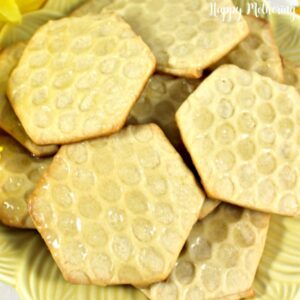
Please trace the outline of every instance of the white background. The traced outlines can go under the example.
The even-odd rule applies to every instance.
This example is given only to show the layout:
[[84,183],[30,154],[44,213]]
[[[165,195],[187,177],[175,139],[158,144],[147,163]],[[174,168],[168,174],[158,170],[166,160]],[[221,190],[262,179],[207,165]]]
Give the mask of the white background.
[[15,290],[11,287],[0,282],[0,299],[3,300],[20,300],[20,299]]

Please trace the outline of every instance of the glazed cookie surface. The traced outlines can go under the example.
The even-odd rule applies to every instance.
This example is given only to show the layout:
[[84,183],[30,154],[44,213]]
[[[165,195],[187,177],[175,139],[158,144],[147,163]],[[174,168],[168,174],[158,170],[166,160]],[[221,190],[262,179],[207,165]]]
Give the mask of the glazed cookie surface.
[[0,134],[0,165],[1,171],[0,184],[1,188],[0,199],[0,222],[1,222],[9,226],[20,228],[34,228],[34,226],[28,212],[28,207],[27,203],[30,196],[42,174],[51,162],[51,158],[43,159],[33,158],[26,150],[10,137],[2,134]]
[[264,247],[269,225],[270,215],[242,208],[224,203],[219,206],[216,210],[204,219],[195,224],[174,269],[166,281],[153,284],[147,289],[142,291],[152,300],[173,300],[178,299],[183,300],[200,299],[239,299],[251,296],[252,292],[251,288],[254,278]]
[[46,242],[64,277],[70,282],[84,284],[90,283],[99,285],[118,284],[148,285],[157,281],[164,280],[170,273],[193,225],[198,219],[204,196],[191,173],[157,125],[149,125],[129,126],[118,133],[107,137],[70,145],[63,146],[56,155],[48,171],[43,177],[33,195],[30,204],[32,217],[37,228]]
[[[246,37],[249,31],[246,21],[237,13],[233,13],[230,19],[224,21],[221,15],[214,16],[210,16],[211,6],[211,1],[207,0],[183,0],[179,1],[163,0],[144,0],[140,1],[122,0],[115,0],[109,5],[104,7],[103,11],[114,11],[126,20],[132,27],[135,32],[142,37],[154,53],[158,64],[157,69],[162,72],[178,76],[197,78],[201,76],[203,70],[213,63],[217,61],[231,50],[242,40]],[[218,5],[233,9],[234,7],[230,0],[219,0]]]
[[184,142],[191,156],[208,196],[242,206],[268,212],[291,216],[300,214],[299,181],[299,154],[300,132],[299,128],[300,116],[300,96],[294,87],[281,84],[254,72],[246,71],[232,65],[224,65],[214,71],[182,105],[176,113],[176,119]]
[[128,24],[113,14],[109,13],[95,16],[72,17],[50,22],[40,28],[27,45],[17,67],[13,72],[9,82],[8,93],[12,105],[27,133],[38,144],[49,144],[54,143],[61,144],[84,140],[90,138],[110,134],[122,128],[133,105],[138,98],[155,67],[155,59],[151,52],[144,42],[133,32]]
[[19,43],[14,45],[7,48],[0,53],[0,128],[1,128],[13,137],[35,156],[45,156],[50,155],[54,153],[59,149],[56,145],[42,146],[36,144],[30,139],[16,115],[7,97],[6,93],[8,80],[11,73],[16,66],[23,52],[25,47],[25,43]]
[[273,37],[270,24],[265,20],[250,16],[244,16],[250,30],[250,34],[236,47],[228,54],[217,63],[209,68],[213,70],[222,64],[234,64],[243,69],[256,72],[260,74],[271,78],[279,82],[284,82],[283,69],[282,63],[279,51],[275,41]]

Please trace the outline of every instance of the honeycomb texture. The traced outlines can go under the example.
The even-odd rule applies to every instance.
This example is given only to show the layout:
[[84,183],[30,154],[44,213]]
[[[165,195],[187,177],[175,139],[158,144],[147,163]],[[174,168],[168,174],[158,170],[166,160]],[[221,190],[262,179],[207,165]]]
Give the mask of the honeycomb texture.
[[[223,297],[219,298],[213,298],[213,300],[234,300],[247,299],[255,296],[254,290],[251,287],[250,289],[236,294]],[[194,298],[177,298],[177,292],[174,292],[175,296],[171,294],[172,295],[166,295],[170,297],[165,299],[168,300],[168,299],[179,300],[183,300],[181,299],[187,300],[185,299],[192,300],[204,300],[203,295],[201,298],[200,294],[201,295],[200,293],[195,293],[195,294]],[[149,289],[148,289],[145,288],[140,290],[151,300],[156,299],[166,300],[163,298],[159,297],[159,295],[156,295],[156,297],[151,297],[151,294]],[[189,296],[191,296],[190,293]]]
[[130,126],[116,134],[108,137],[65,146],[60,149],[47,172],[41,180],[30,201],[30,210],[34,223],[46,242],[65,278],[73,283],[105,285],[110,284],[124,284],[145,285],[165,279],[171,271],[193,225],[197,221],[204,197],[192,174],[157,125],[148,125]]
[[201,210],[200,214],[199,219],[203,219],[204,218],[211,213],[218,207],[221,202],[219,200],[209,199],[211,198],[206,198],[201,209]]
[[268,22],[265,20],[250,16],[245,16],[250,32],[249,36],[244,40],[226,56],[210,68],[213,70],[222,64],[233,64],[250,71],[254,71],[260,74],[271,78],[282,83],[284,81],[282,64],[279,51],[271,32],[271,28]]
[[[105,7],[102,11],[115,11],[129,23],[137,34],[139,34],[152,50],[156,58],[158,64],[157,69],[162,72],[187,77],[200,77],[203,69],[217,61],[235,47],[249,32],[246,22],[242,17],[239,21],[236,14],[233,14],[232,19],[224,22],[221,16],[210,17],[211,4],[211,0],[143,0],[139,1],[123,0],[113,0],[111,4]],[[218,6],[234,7],[230,0],[218,0]]]
[[246,209],[224,203],[219,206],[214,212],[204,219],[195,224],[182,251],[174,269],[166,281],[160,283],[156,283],[150,286],[147,292],[151,300],[173,300],[236,299],[249,294],[264,247],[269,225],[270,215]]
[[170,141],[177,150],[182,150],[182,141],[180,137],[180,134],[175,121],[175,113],[184,100],[194,91],[199,84],[201,80],[193,79],[177,78],[165,75],[160,75],[156,74],[151,77],[146,86],[141,96],[129,114],[128,123],[131,124],[137,124],[156,123],[164,132]]
[[122,19],[112,14],[103,14],[96,16],[73,17],[49,22],[43,26],[33,37],[24,51],[18,66],[13,72],[9,82],[9,97],[16,112],[27,133],[36,143],[43,144],[55,143],[60,144],[72,142],[107,134],[117,131],[124,125],[131,108],[141,93],[143,88],[155,67],[155,59],[150,50]]
[[228,296],[216,299],[219,300],[237,300],[244,299],[253,298],[255,297],[255,293],[253,289],[252,290],[252,286],[249,290],[243,291],[243,292]]
[[24,129],[13,110],[9,101],[6,95],[7,84],[10,74],[17,64],[22,54],[25,47],[25,43],[19,43],[7,48],[0,53],[0,128],[1,128],[12,136],[28,150],[33,154],[37,156],[43,156],[52,154],[57,151],[58,147],[53,145],[51,146],[40,146],[36,144],[29,138]]
[[208,196],[250,208],[285,215],[296,215],[300,214],[299,183],[299,161],[300,129],[300,96],[294,88],[274,81],[257,73],[243,70],[233,65],[225,65],[213,72],[183,104],[176,113],[176,119],[184,142],[191,156]]
[[284,60],[283,62],[284,66],[284,76],[285,82],[286,84],[294,86],[300,94],[300,66],[296,64],[285,59]]
[[[156,123],[164,132],[172,144],[182,156],[188,166],[192,165],[189,155],[186,151],[181,139],[180,134],[175,121],[175,113],[184,100],[194,91],[201,81],[197,79],[192,79],[178,78],[167,75],[154,74],[149,80],[141,96],[131,111],[127,123],[130,124],[139,124]],[[216,200],[206,199],[201,209],[200,218],[203,218],[215,209],[220,202]]]
[[8,136],[1,134],[0,137],[0,165],[1,171],[0,184],[1,188],[0,199],[0,221],[7,225],[20,228],[34,228],[32,221],[28,213],[27,201],[38,180],[40,179],[41,175],[50,163],[51,159],[38,159],[31,156],[16,142]]
[[100,14],[105,6],[111,3],[111,0],[89,0],[82,5],[71,13],[71,16],[77,17],[81,17],[84,16],[88,14]]

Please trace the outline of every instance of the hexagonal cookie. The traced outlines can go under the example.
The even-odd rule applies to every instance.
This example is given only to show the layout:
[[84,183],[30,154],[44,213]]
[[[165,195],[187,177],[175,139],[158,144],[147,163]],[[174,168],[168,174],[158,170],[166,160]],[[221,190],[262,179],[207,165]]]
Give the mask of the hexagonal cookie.
[[[155,123],[159,125],[175,148],[176,148],[189,166],[193,167],[189,155],[186,151],[181,139],[180,134],[175,121],[175,112],[187,97],[194,91],[201,81],[202,80],[192,79],[178,78],[166,75],[155,74],[151,77],[144,90],[141,96],[131,111],[127,123],[130,124],[138,124]],[[210,199],[206,198],[201,210],[200,217],[202,219],[214,210],[219,205],[220,201]]]
[[48,170],[41,180],[30,201],[30,210],[34,223],[46,242],[53,256],[66,279],[74,283],[105,285],[110,284],[123,284],[146,285],[166,278],[174,266],[181,249],[193,225],[198,218],[204,197],[192,174],[159,128],[153,124],[148,125],[130,126],[111,136],[75,144],[62,146]]
[[24,228],[34,228],[34,226],[28,212],[27,202],[30,195],[41,175],[43,173],[50,163],[51,159],[38,159],[33,157],[22,147],[10,137],[2,134],[0,136],[0,165],[1,171],[0,184],[1,188],[0,199],[0,222],[13,227]]
[[[223,20],[221,15],[211,16],[213,12],[213,3],[209,0],[183,0],[179,1],[165,0],[143,0],[139,1],[123,0],[115,0],[109,5],[104,7],[103,11],[115,11],[126,20],[151,48],[157,60],[158,64],[157,69],[165,73],[187,77],[200,77],[203,70],[213,63],[217,61],[236,46],[249,32],[247,25],[243,18],[237,12],[233,13],[230,19]],[[217,5],[220,7],[235,8],[230,0],[219,0]]]
[[269,225],[270,215],[230,205],[223,203],[215,211],[203,220],[195,224],[188,239],[172,272],[166,281],[153,284],[147,289],[142,291],[152,300],[171,300],[180,299],[184,300],[201,299],[239,299],[247,296],[251,296],[252,292],[251,288],[258,265],[263,251]]
[[148,47],[131,29],[128,24],[113,14],[109,13],[95,16],[86,16],[79,18],[72,17],[50,22],[40,28],[30,41],[23,54],[17,67],[13,72],[9,81],[8,94],[12,105],[27,133],[36,143],[43,144],[56,143],[60,144],[72,142],[116,132],[124,125],[130,110],[142,91],[145,84],[155,68],[155,59]]
[[286,84],[294,86],[300,94],[300,66],[295,63],[290,61],[286,59],[283,59],[284,72],[284,76],[285,82]]
[[33,154],[37,156],[44,156],[54,154],[58,149],[56,145],[42,146],[38,145],[33,142],[26,133],[24,129],[13,110],[9,101],[6,95],[7,84],[10,74],[17,64],[22,54],[25,47],[25,43],[19,43],[14,45],[3,50],[0,54],[0,127],[12,136],[28,150]]
[[[155,123],[159,125],[175,148],[178,150],[182,157],[187,159],[187,155],[181,139],[180,134],[175,121],[175,112],[183,102],[195,89],[202,80],[179,78],[166,75],[155,74],[151,77],[142,94],[130,113],[127,123],[130,124],[138,124]],[[204,218],[210,213],[219,205],[219,201],[206,198],[202,207],[200,215],[200,219]]]
[[176,119],[184,142],[191,156],[208,196],[214,198],[255,209],[285,215],[298,215],[300,211],[300,200],[299,196],[300,180],[299,164],[300,122],[300,96],[294,87],[281,84],[254,72],[246,71],[232,65],[225,65],[213,72],[183,104],[176,113]]
[[271,78],[280,82],[284,82],[282,63],[279,50],[273,37],[271,27],[268,21],[251,16],[245,16],[250,32],[249,36],[228,54],[214,65],[209,68],[213,70],[222,64],[233,64],[250,71],[254,71],[260,74]]

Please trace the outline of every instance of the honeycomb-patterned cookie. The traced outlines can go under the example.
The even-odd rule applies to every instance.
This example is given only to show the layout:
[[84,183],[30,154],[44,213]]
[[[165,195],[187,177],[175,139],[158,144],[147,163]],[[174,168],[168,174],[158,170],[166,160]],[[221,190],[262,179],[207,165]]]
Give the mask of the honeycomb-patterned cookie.
[[[231,19],[224,21],[220,15],[213,17],[210,16],[211,8],[211,0],[183,0],[179,1],[169,0],[143,0],[139,1],[123,0],[113,0],[111,5],[104,7],[103,11],[115,11],[129,23],[137,34],[139,34],[152,50],[158,63],[157,70],[167,73],[187,77],[200,77],[203,69],[217,61],[235,47],[249,32],[246,21],[236,13],[233,14]],[[218,6],[234,7],[230,0],[218,0]]]
[[[140,98],[132,109],[128,118],[128,124],[140,124],[155,123],[159,125],[175,148],[176,148],[185,160],[187,160],[187,154],[182,142],[175,120],[175,113],[184,100],[194,91],[201,81],[196,79],[175,78],[171,76],[155,74],[149,80]],[[205,200],[200,213],[200,220],[210,213],[219,205],[220,201],[214,200],[207,198]]]
[[243,297],[250,296],[252,292],[251,288],[255,275],[264,247],[269,225],[270,216],[266,214],[223,203],[215,211],[204,219],[195,224],[182,251],[174,269],[166,281],[153,284],[147,290],[143,290],[151,300],[183,300],[226,299],[239,299]]
[[283,60],[284,70],[284,79],[286,84],[294,86],[300,94],[300,65],[298,65],[292,62],[285,59]]
[[15,111],[29,136],[38,144],[48,144],[53,143],[62,144],[108,134],[118,131],[125,123],[130,110],[138,98],[155,67],[155,59],[148,47],[131,29],[129,25],[112,13],[94,16],[72,17],[50,22],[40,28],[35,34],[25,49],[17,68],[13,72],[9,81],[8,95]]
[[205,198],[205,200],[202,206],[201,211],[199,217],[200,220],[203,219],[211,213],[220,205],[221,201],[213,199],[207,198]]
[[34,226],[28,212],[27,202],[30,195],[41,175],[50,163],[51,159],[40,159],[32,157],[28,152],[10,137],[2,134],[0,136],[0,166],[1,170],[0,185],[0,222],[9,226],[21,228],[34,228]]
[[34,143],[29,137],[26,133],[24,129],[13,110],[9,101],[6,95],[7,84],[10,74],[17,64],[22,54],[25,47],[25,43],[19,43],[3,50],[0,54],[0,128],[1,128],[12,136],[28,150],[33,154],[37,156],[44,156],[52,154],[57,151],[58,147],[54,145],[44,146],[40,146]]
[[255,296],[255,293],[252,287],[248,290],[244,291],[243,292],[228,296],[216,299],[219,300],[236,300],[252,298]]
[[103,8],[112,2],[110,1],[112,0],[90,0],[86,2],[78,8],[74,10],[71,14],[71,16],[77,17],[81,17],[86,15],[89,14],[99,14],[101,13]]
[[299,194],[300,182],[299,160],[300,130],[300,96],[294,87],[281,84],[255,72],[246,71],[232,65],[225,65],[213,72],[183,104],[176,113],[176,119],[185,145],[190,153],[208,196],[214,198],[262,211],[286,215],[298,215],[300,211],[300,198]]
[[177,78],[166,75],[160,75],[156,74],[151,77],[146,86],[141,96],[129,114],[128,123],[131,124],[138,124],[155,123],[159,125],[175,148],[181,150],[182,146],[182,142],[179,131],[176,124],[175,117],[175,113],[183,102],[196,88],[199,84],[201,80],[193,79]]
[[110,284],[124,284],[145,285],[165,279],[171,271],[192,227],[198,218],[204,197],[192,174],[157,125],[149,125],[130,126],[116,134],[107,137],[75,144],[63,146],[56,155],[50,167],[41,180],[30,201],[30,210],[34,223],[46,242],[53,256],[66,279],[73,283],[105,285]]
[[[151,294],[149,289],[141,289],[142,292],[151,300],[155,299],[164,300],[205,300],[205,298],[201,297],[199,294],[195,293],[195,298],[177,298],[177,294],[175,293],[170,295],[166,295],[169,297],[165,298],[167,299],[159,297],[159,295],[155,295],[158,297],[151,297]],[[239,293],[232,295],[219,298],[215,298],[212,300],[234,300],[247,299],[256,295],[251,287],[249,290]]]
[[250,32],[249,36],[244,40],[226,56],[209,69],[215,69],[222,64],[233,64],[250,71],[254,71],[262,75],[267,76],[277,81],[282,82],[284,81],[283,74],[283,69],[279,51],[275,41],[273,37],[270,24],[265,20],[250,16],[245,16]]

